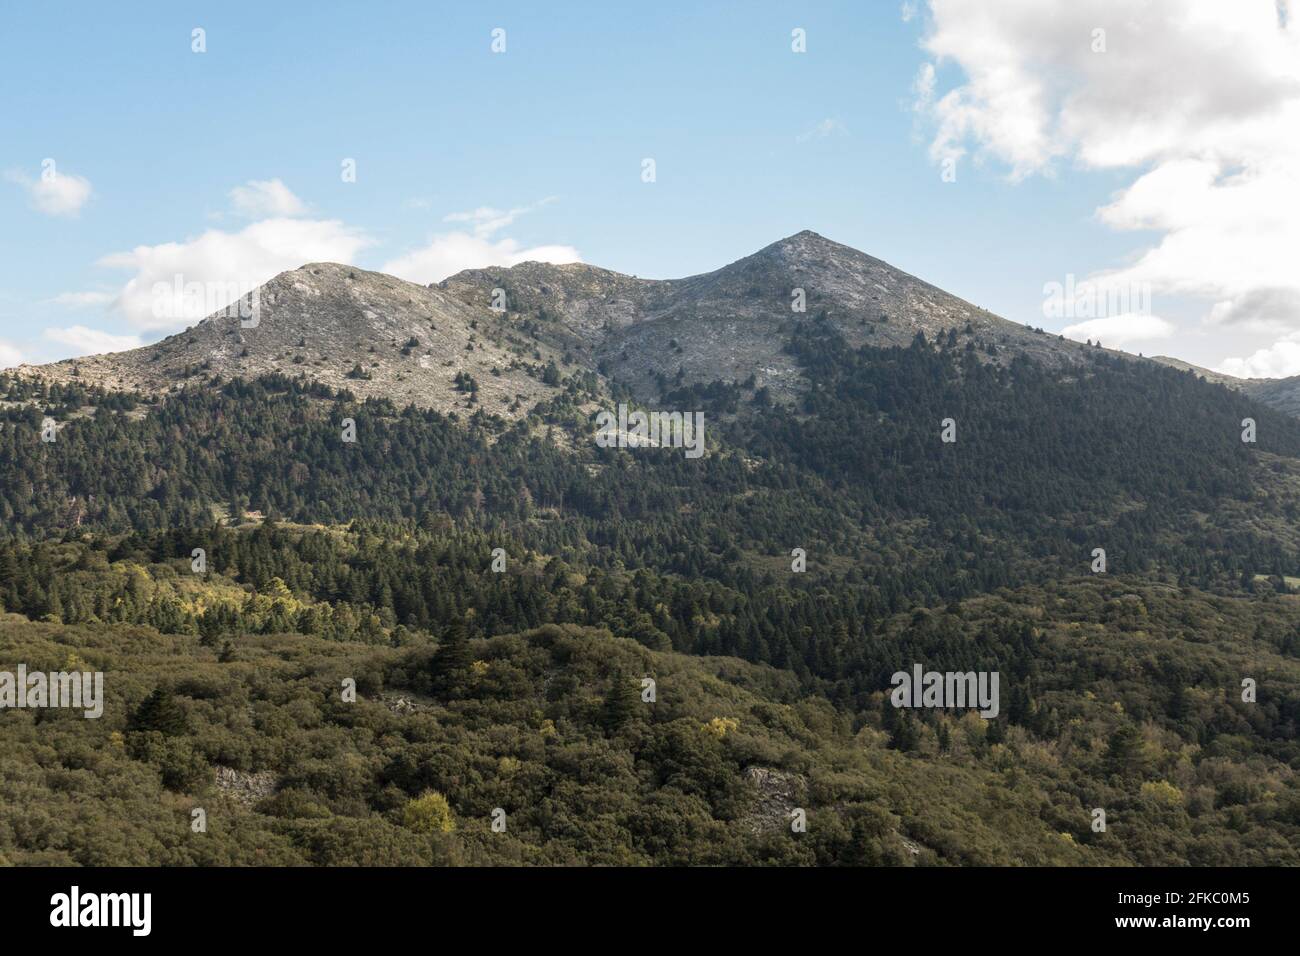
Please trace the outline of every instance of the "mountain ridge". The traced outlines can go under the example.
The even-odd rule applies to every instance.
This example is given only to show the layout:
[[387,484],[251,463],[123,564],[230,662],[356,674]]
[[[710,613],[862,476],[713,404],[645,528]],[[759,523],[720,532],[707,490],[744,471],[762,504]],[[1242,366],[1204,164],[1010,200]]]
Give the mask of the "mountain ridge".
[[[772,344],[785,341],[796,322],[825,312],[850,345],[904,346],[919,332],[930,338],[956,331],[959,341],[972,341],[1053,362],[1072,361],[1085,354],[1087,347],[1003,319],[870,255],[805,229],[713,271],[677,279],[655,280],[637,279],[600,269],[527,263],[513,267],[466,270],[436,285],[467,302],[482,301],[499,287],[523,309],[551,314],[578,314],[583,343],[601,364],[643,396],[663,393],[662,379],[682,378],[676,384],[706,384],[717,379],[741,381],[754,374],[758,384],[790,396],[800,390],[796,366]],[[803,289],[802,311],[796,311],[795,292]],[[585,287],[576,284],[590,277],[596,282]],[[605,330],[603,337],[590,334],[597,327]]]
[[1192,373],[1205,380],[1241,392],[1261,403],[1300,418],[1300,375],[1281,378],[1242,378],[1217,372],[1168,356],[1152,356],[1152,361]]
[[[297,373],[333,388],[444,411],[479,410],[513,421],[564,391],[564,379],[584,378],[588,394],[609,395],[622,385],[639,400],[654,403],[681,386],[745,382],[781,401],[793,401],[810,385],[786,346],[799,322],[824,317],[851,348],[905,346],[919,334],[977,352],[983,360],[1004,363],[1019,354],[1053,366],[1077,365],[1098,349],[1002,318],[862,251],[804,229],[715,270],[675,279],[645,279],[584,263],[554,264],[538,262],[465,270],[428,286],[338,263],[313,262],[275,276],[258,289],[259,316],[252,328],[224,309],[150,346],[18,368],[16,373],[53,382],[74,382],[163,394],[188,381],[255,377],[272,372]],[[1170,358],[1153,362],[1180,367],[1300,416],[1300,379],[1239,381]]]

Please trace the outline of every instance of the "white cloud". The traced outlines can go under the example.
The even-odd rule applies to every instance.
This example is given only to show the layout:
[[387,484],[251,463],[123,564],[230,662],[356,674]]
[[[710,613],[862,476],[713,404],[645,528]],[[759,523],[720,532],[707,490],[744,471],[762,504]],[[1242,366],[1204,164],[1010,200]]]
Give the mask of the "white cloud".
[[23,357],[19,350],[14,346],[4,340],[0,340],[0,369],[6,369],[15,367],[23,363]]
[[65,351],[62,357],[73,357],[126,350],[140,347],[143,343],[140,337],[132,335],[118,335],[80,325],[65,328],[46,328],[43,333],[45,338],[71,348],[71,352]]
[[[273,218],[254,223],[235,233],[212,229],[191,240],[136,248],[104,257],[99,264],[113,268],[132,270],[134,274],[117,297],[117,304],[131,325],[143,331],[171,331],[195,322],[280,273],[313,261],[352,262],[358,251],[370,244],[368,237],[336,220]],[[182,290],[197,283],[204,289],[204,296],[185,295]]]
[[1300,342],[1294,334],[1278,341],[1266,348],[1260,349],[1246,357],[1231,357],[1226,359],[1214,370],[1225,374],[1246,378],[1274,378],[1300,375]]
[[926,62],[921,65],[913,83],[913,91],[915,98],[915,108],[920,111],[928,110],[931,106],[937,77],[935,67],[933,63]]
[[579,252],[574,247],[563,245],[544,245],[522,248],[516,240],[509,238],[493,239],[495,234],[521,216],[551,203],[556,197],[548,197],[531,205],[504,210],[483,206],[470,211],[449,213],[442,221],[470,224],[472,232],[455,231],[434,235],[428,244],[389,261],[381,267],[381,271],[415,282],[426,284],[439,281],[466,269],[499,266],[509,267],[525,261],[537,261],[561,264],[582,261]]
[[1292,324],[1295,316],[1300,314],[1300,288],[1273,288],[1262,287],[1247,291],[1236,299],[1216,303],[1210,311],[1209,320],[1212,324],[1237,326],[1249,330],[1275,332]]
[[62,217],[76,217],[93,193],[91,183],[82,176],[60,171],[51,163],[39,177],[33,178],[17,170],[9,170],[4,174],[7,180],[20,186],[27,192],[30,206],[43,214]]
[[[957,64],[965,79],[939,96],[924,66],[916,82],[917,104],[933,121],[932,158],[974,153],[1005,164],[1013,180],[1036,174],[1053,175],[1065,161],[1094,169],[1130,171],[1134,178],[1098,211],[1099,220],[1117,230],[1156,230],[1162,236],[1127,265],[1096,276],[1103,283],[1150,284],[1155,295],[1191,296],[1207,303],[1206,321],[1280,333],[1300,332],[1300,272],[1293,264],[1300,243],[1300,73],[1300,32],[1276,0],[1147,0],[1007,0],[996,5],[969,0],[930,0],[931,18],[923,45],[938,65]],[[1268,355],[1289,355],[1291,342],[1279,342]]]
[[1098,341],[1106,346],[1121,348],[1134,343],[1167,339],[1173,335],[1175,328],[1169,321],[1156,316],[1140,314],[1122,314],[1093,319],[1071,325],[1063,329],[1061,335],[1077,341]]
[[467,233],[455,232],[434,236],[427,245],[385,263],[380,270],[410,281],[425,284],[439,281],[466,269],[499,266],[509,267],[525,261],[560,263],[581,262],[581,256],[575,248],[562,245],[545,245],[521,249],[515,240],[507,238],[494,241]]
[[273,217],[293,217],[305,214],[308,207],[279,179],[279,178],[263,181],[253,180],[242,186],[238,186],[231,190],[230,197],[237,212],[250,218]]

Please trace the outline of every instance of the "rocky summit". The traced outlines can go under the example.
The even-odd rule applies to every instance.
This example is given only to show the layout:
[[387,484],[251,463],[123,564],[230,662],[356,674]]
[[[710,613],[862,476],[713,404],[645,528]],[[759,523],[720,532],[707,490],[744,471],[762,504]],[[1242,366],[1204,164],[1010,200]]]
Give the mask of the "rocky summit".
[[682,385],[749,381],[779,398],[793,398],[808,384],[785,346],[796,324],[816,317],[832,324],[851,345],[908,345],[917,335],[950,337],[995,362],[1023,353],[1050,362],[1076,361],[1086,347],[1000,318],[866,254],[805,230],[715,271],[682,279],[648,280],[587,265],[528,262],[511,267],[468,270],[428,287],[337,263],[311,263],[273,278],[258,290],[255,318],[224,310],[179,333],[142,348],[21,368],[22,375],[156,393],[211,379],[253,378],[273,370],[301,376],[366,397],[375,396],[445,411],[471,407],[515,419],[558,392],[560,373],[589,372],[601,392],[615,379],[649,402]]

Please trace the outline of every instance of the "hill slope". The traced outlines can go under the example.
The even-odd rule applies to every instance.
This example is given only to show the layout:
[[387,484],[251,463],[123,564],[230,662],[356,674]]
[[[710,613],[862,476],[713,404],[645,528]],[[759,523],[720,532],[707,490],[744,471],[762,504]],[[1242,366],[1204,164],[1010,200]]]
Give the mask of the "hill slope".
[[[154,364],[190,373],[163,395],[103,389],[64,368],[0,377],[0,611],[0,657],[48,669],[84,659],[112,677],[104,723],[55,714],[6,713],[0,744],[0,852],[9,862],[1294,863],[1299,810],[1296,739],[1300,710],[1300,422],[1197,376],[1007,326],[852,252],[830,275],[804,260],[819,239],[796,237],[732,267],[679,283],[648,283],[582,267],[525,267],[429,290],[321,264],[277,279],[254,337],[219,321],[98,368],[163,388]],[[592,415],[623,383],[706,417],[706,454],[596,443]],[[891,674],[914,666],[1001,675],[1001,710],[989,721],[956,707],[901,711],[888,703]],[[437,331],[502,360],[539,388],[514,410],[444,366],[420,369],[416,325],[427,310]],[[334,350],[374,333],[393,346],[334,391],[344,361],[283,362],[314,322]],[[789,282],[810,277],[847,306],[780,312]],[[638,334],[655,354],[630,378],[591,371]],[[677,374],[686,326],[717,367]],[[516,309],[498,315],[474,298],[492,282],[510,283]],[[211,841],[192,841],[185,816],[196,804],[212,811]],[[661,681],[658,709],[641,710],[642,676]],[[791,808],[809,812],[807,841],[785,829]],[[892,291],[895,315],[873,322],[874,297]],[[344,677],[358,680],[356,704],[338,699]],[[1091,831],[1093,809],[1112,814],[1106,834]],[[1257,442],[1242,442],[1241,418],[1257,419]],[[511,821],[505,836],[487,822],[498,806]],[[245,379],[238,362],[253,359],[267,373]],[[210,354],[206,370],[176,364]]]
[[[932,340],[953,333],[959,343],[977,342],[983,347],[1052,362],[1077,361],[1087,351],[1083,345],[1039,333],[997,317],[870,256],[806,230],[716,271],[677,280],[641,280],[582,265],[552,266],[538,263],[463,272],[444,281],[437,287],[467,302],[486,302],[492,288],[505,289],[512,309],[539,316],[557,346],[578,343],[596,364],[649,400],[663,394],[666,380],[678,385],[754,379],[778,396],[789,397],[807,387],[798,367],[783,347],[798,320],[823,314],[851,347],[906,345],[920,332]],[[796,290],[803,290],[803,312],[794,311]]]
[[445,411],[471,404],[462,375],[475,380],[476,407],[510,418],[557,393],[542,381],[544,366],[560,356],[544,343],[524,339],[509,323],[486,307],[474,308],[458,298],[390,276],[332,263],[313,263],[277,276],[260,288],[256,327],[244,327],[239,316],[219,313],[178,334],[139,349],[74,359],[45,366],[23,366],[19,373],[50,381],[73,382],[154,393],[166,392],[184,383],[255,377],[272,372],[298,373],[334,388],[345,388],[361,397],[383,397]]
[[[555,375],[546,375],[546,367],[589,372],[601,394],[615,378],[646,400],[657,399],[672,386],[750,380],[788,401],[808,387],[785,345],[797,321],[823,314],[852,347],[906,345],[918,334],[976,343],[985,359],[1002,361],[1019,354],[1054,363],[1080,361],[1087,348],[999,318],[861,252],[805,230],[711,273],[675,280],[645,280],[589,266],[533,263],[464,272],[427,288],[384,275],[332,263],[314,263],[277,276],[260,289],[257,327],[243,328],[237,316],[216,313],[190,329],[144,348],[22,368],[22,375],[160,394],[183,382],[252,377],[274,371],[300,374],[331,387],[445,411],[471,405],[462,375],[474,379],[477,407],[510,418],[556,395]],[[505,312],[493,309],[497,289],[504,293]],[[803,292],[802,312],[792,309],[797,289]]]
[[1243,379],[1210,370],[1167,356],[1153,356],[1153,361],[1196,374],[1199,378],[1239,391],[1268,406],[1293,416],[1300,417],[1300,375],[1279,379],[1267,379],[1261,378]]
[[[275,630],[273,607],[297,601],[276,579],[246,596],[272,613],[267,630],[217,636],[185,626],[34,623],[0,612],[0,668],[90,666],[105,673],[104,714],[94,721],[66,711],[6,713],[0,752],[0,862],[22,865],[452,865],[456,864],[783,865],[1296,865],[1300,823],[1295,726],[1300,680],[1295,654],[1300,611],[1295,599],[1229,600],[1119,580],[1086,582],[972,600],[931,615],[899,615],[884,622],[877,640],[892,655],[951,667],[1001,646],[1006,714],[994,722],[955,712],[898,713],[885,704],[885,684],[856,702],[830,700],[800,687],[788,673],[727,658],[650,650],[603,627],[553,625],[471,641],[459,664],[451,663],[453,639],[408,635],[403,646]],[[141,578],[161,601],[179,587],[193,600],[232,587],[223,575],[185,583],[186,559],[144,565],[127,558],[78,574],[86,581]],[[1233,702],[1241,674],[1260,676],[1260,706]],[[206,811],[207,833],[190,829],[194,806]],[[657,684],[654,703],[639,699],[643,676]],[[805,811],[807,832],[792,832],[790,813]],[[1108,812],[1106,832],[1091,829],[1097,806]],[[356,702],[341,699],[348,677],[357,682]],[[505,812],[505,832],[491,829],[497,808]],[[58,560],[86,565],[84,551]]]

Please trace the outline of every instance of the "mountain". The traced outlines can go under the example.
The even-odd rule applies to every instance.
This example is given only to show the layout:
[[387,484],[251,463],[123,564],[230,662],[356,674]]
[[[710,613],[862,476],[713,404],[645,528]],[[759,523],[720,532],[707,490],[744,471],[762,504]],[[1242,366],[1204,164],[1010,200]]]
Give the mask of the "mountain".
[[[273,372],[295,375],[364,397],[383,397],[441,411],[480,410],[511,422],[560,395],[559,373],[583,372],[590,397],[608,396],[616,383],[644,402],[659,403],[672,391],[722,382],[764,389],[775,401],[794,402],[811,384],[787,347],[794,329],[809,319],[825,320],[850,348],[904,346],[919,334],[961,348],[972,346],[984,361],[1002,365],[1020,355],[1061,369],[1084,362],[1100,350],[1003,319],[864,253],[805,230],[715,271],[681,279],[647,280],[584,264],[523,263],[513,267],[466,270],[430,287],[336,263],[315,263],[278,275],[258,290],[258,321],[252,326],[224,310],[163,341],[137,349],[20,368],[21,375],[52,382],[75,382],[160,395],[189,382],[251,378]],[[1235,378],[1159,355],[1150,361],[1186,371],[1300,418],[1300,376],[1280,380]]]
[[1196,374],[1200,378],[1242,392],[1263,404],[1300,418],[1300,375],[1279,379],[1264,379],[1260,378],[1244,379],[1216,372],[1168,356],[1153,356],[1153,361]]
[[163,393],[185,384],[215,379],[252,378],[274,371],[301,375],[334,388],[345,388],[361,397],[388,397],[399,403],[446,410],[471,404],[467,377],[474,384],[474,407],[511,418],[557,391],[542,381],[545,366],[561,356],[544,342],[525,339],[516,325],[486,307],[476,308],[443,292],[389,276],[332,263],[312,263],[275,277],[259,289],[255,327],[223,310],[189,329],[142,348],[20,369],[21,373],[48,380]]
[[[657,283],[575,264],[463,273],[429,289],[342,266],[308,265],[264,286],[256,328],[220,315],[146,350],[0,374],[0,667],[89,665],[106,675],[103,720],[21,709],[0,724],[0,863],[1107,864],[1296,864],[1300,830],[1300,421],[1197,374],[1016,327],[843,246],[803,233],[711,274]],[[704,416],[704,454],[692,457],[671,442],[615,447],[597,439],[595,412],[636,396]],[[963,705],[899,707],[891,688],[916,669],[999,679],[997,715]],[[212,840],[190,839],[189,809],[213,812]],[[789,311],[796,288],[808,294],[806,312]]]
[[[583,265],[524,265],[463,273],[430,287],[324,262],[279,275],[260,289],[254,323],[222,313],[148,348],[20,370],[0,387],[12,428],[0,431],[1,516],[14,530],[39,535],[82,525],[120,533],[257,513],[303,522],[435,520],[442,514],[532,521],[537,509],[598,522],[603,548],[625,547],[628,567],[648,560],[619,522],[652,507],[688,508],[689,518],[655,519],[700,545],[692,520],[708,528],[709,554],[677,550],[672,565],[692,572],[720,555],[720,539],[756,555],[780,555],[804,540],[869,574],[892,600],[961,596],[1077,565],[1083,544],[1110,538],[1116,566],[1189,576],[1188,554],[1199,554],[1194,579],[1208,583],[1224,573],[1289,574],[1295,550],[1300,426],[1250,396],[1172,368],[1062,339],[1002,320],[855,250],[804,231],[717,271],[681,280],[644,280]],[[597,447],[595,413],[629,397],[701,415],[706,422],[705,463],[684,467],[669,454],[630,459]],[[26,454],[23,443],[45,415],[57,420],[60,442],[41,456]],[[356,450],[337,439],[347,418],[358,427]],[[1258,419],[1258,442],[1241,442],[1242,418]],[[951,452],[935,435],[949,420],[958,431]],[[970,564],[994,541],[993,562]],[[530,443],[542,433],[560,457]]]
[[[438,284],[438,288],[468,303],[486,302],[495,287],[504,290],[512,309],[539,317],[543,337],[558,347],[572,348],[649,400],[663,394],[666,380],[677,386],[755,378],[756,385],[788,398],[807,387],[794,360],[781,348],[798,321],[824,314],[851,347],[906,345],[919,333],[930,339],[953,334],[961,345],[974,341],[989,352],[1026,355],[1051,362],[1077,361],[1087,347],[1004,320],[870,256],[806,230],[715,271],[683,279],[647,281],[583,265],[558,266],[535,263],[463,272]],[[796,290],[803,290],[803,312],[794,311]]]
[[[343,265],[317,262],[279,275],[260,288],[257,327],[243,328],[238,316],[217,313],[185,331],[143,348],[22,368],[23,374],[51,380],[164,393],[184,382],[253,377],[273,371],[295,374],[363,396],[381,396],[445,411],[470,405],[464,376],[477,384],[475,407],[511,419],[559,393],[545,367],[591,371],[601,393],[614,378],[645,400],[656,400],[673,387],[749,380],[788,401],[809,385],[785,345],[798,322],[823,315],[851,347],[906,345],[917,335],[975,344],[986,358],[1001,362],[1019,354],[1052,363],[1081,361],[1087,347],[1009,322],[854,249],[805,230],[711,273],[675,280],[645,280],[582,264],[554,265],[532,262],[504,268],[465,271],[429,287]],[[495,291],[503,292],[505,312],[493,310]],[[794,310],[796,290],[802,290],[803,312]]]

